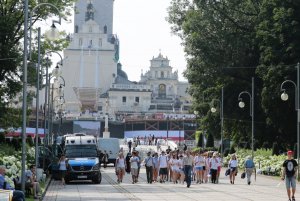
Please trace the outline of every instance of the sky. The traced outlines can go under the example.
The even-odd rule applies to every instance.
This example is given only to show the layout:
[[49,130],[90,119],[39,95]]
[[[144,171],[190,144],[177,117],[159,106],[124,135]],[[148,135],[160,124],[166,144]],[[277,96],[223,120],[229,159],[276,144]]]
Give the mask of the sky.
[[149,70],[151,58],[159,56],[160,51],[163,56],[167,56],[170,61],[170,65],[173,67],[173,71],[178,70],[179,80],[184,81],[182,73],[186,67],[186,61],[184,55],[183,46],[181,46],[181,39],[177,36],[171,33],[171,25],[164,19],[168,16],[167,9],[170,4],[171,0],[115,0],[114,7],[114,21],[113,32],[118,35],[120,42],[120,61],[122,64],[123,69],[127,74],[130,80],[135,81],[139,81],[142,68],[144,73]]

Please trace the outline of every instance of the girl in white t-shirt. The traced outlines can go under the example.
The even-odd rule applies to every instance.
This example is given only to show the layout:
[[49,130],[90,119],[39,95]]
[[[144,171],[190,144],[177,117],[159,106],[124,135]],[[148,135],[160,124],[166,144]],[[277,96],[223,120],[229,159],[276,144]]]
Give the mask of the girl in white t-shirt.
[[130,158],[131,170],[132,178],[132,182],[133,184],[137,182],[138,173],[138,169],[139,157],[138,159],[137,154],[134,150],[134,152],[132,152],[132,157]]
[[198,152],[200,153],[197,153],[197,155],[194,159],[195,168],[196,174],[196,179],[197,183],[203,183],[203,174],[205,167],[204,169],[205,164],[205,160],[203,156],[202,157],[202,152]]
[[179,156],[178,163],[179,171],[179,175],[178,175],[180,178],[180,183],[184,184],[185,175],[183,169],[183,155],[180,154]]
[[234,184],[235,178],[237,171],[238,166],[238,162],[237,158],[235,154],[232,154],[231,159],[229,162],[229,165],[228,165],[230,169],[230,183],[233,184]]
[[119,155],[117,159],[116,158],[116,163],[115,165],[117,177],[118,178],[117,182],[120,183],[122,182],[124,174],[125,174],[125,169],[126,165],[123,153],[119,153]]
[[175,151],[173,154],[172,152],[172,155],[169,161],[170,168],[172,173],[172,180],[174,184],[176,183],[178,178],[179,172],[178,160],[177,159]]

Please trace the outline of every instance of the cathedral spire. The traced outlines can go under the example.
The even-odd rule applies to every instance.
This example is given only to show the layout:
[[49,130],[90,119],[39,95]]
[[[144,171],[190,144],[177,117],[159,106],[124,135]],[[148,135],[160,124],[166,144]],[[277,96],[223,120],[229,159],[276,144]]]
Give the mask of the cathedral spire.
[[92,1],[93,0],[88,0],[87,3],[87,7],[85,17],[85,21],[92,20],[94,20],[94,7]]

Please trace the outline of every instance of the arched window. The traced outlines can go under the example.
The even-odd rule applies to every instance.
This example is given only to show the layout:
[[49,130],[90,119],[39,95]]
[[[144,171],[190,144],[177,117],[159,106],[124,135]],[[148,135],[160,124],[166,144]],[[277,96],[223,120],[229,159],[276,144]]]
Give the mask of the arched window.
[[160,84],[159,87],[158,94],[159,98],[166,98],[166,85],[164,84]]
[[107,25],[105,25],[104,28],[104,34],[107,34]]

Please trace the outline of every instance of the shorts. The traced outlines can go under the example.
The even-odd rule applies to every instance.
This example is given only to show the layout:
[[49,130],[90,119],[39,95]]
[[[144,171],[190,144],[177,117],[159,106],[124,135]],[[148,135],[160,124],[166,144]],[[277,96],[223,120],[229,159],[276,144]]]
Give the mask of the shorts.
[[117,167],[117,170],[118,172],[121,171],[125,172],[125,167]]
[[64,178],[66,174],[66,170],[59,170],[60,174],[60,178]]
[[285,177],[286,187],[288,189],[293,188],[291,189],[296,189],[296,180],[295,176],[291,176],[293,177]]
[[168,173],[167,168],[160,168],[159,173],[159,175],[167,175]]
[[195,167],[196,171],[202,171],[203,170],[203,166],[199,166]]
[[230,172],[233,172],[237,170],[237,168],[235,167],[231,167],[230,170]]
[[131,168],[131,173],[133,176],[137,176],[138,174],[138,169],[136,168]]

